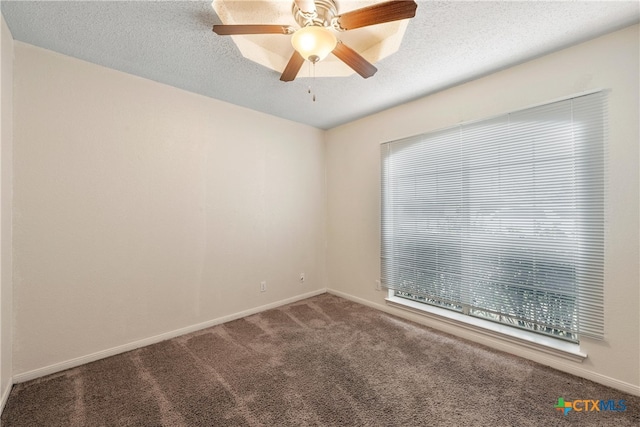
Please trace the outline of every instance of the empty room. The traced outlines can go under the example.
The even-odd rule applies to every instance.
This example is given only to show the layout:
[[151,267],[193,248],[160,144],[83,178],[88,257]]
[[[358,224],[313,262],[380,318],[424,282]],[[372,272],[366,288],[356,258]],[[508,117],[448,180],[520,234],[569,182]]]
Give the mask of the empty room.
[[9,426],[637,426],[640,422],[640,3],[633,1],[218,0],[206,1],[1,1],[0,67],[0,424]]

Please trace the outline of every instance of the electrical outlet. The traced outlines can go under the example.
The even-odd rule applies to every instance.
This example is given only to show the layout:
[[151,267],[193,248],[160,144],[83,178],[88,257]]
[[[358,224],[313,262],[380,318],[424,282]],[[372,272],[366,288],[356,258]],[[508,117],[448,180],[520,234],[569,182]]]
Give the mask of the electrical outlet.
[[305,282],[305,274],[303,271],[301,274],[300,272],[300,276],[299,279],[301,284]]
[[266,292],[267,288],[267,282],[265,281],[261,281],[260,284],[260,292]]
[[381,284],[380,280],[375,280],[375,288],[377,291],[381,291],[382,290],[381,288]]

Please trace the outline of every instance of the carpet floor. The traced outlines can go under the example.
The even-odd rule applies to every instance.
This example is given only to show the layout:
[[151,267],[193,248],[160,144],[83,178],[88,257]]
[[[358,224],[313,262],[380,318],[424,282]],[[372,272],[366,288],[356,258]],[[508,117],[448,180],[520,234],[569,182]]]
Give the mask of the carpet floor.
[[[637,426],[640,422],[640,398],[445,334],[329,294],[318,296],[17,385],[13,387],[1,419],[3,426],[397,426]],[[565,415],[553,407],[561,396],[567,401],[582,399],[625,401],[626,411],[571,411]]]

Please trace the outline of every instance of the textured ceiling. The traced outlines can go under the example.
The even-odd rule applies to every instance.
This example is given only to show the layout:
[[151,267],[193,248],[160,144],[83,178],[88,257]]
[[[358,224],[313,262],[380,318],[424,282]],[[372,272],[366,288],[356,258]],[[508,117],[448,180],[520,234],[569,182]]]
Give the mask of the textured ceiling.
[[[365,80],[358,76],[316,78],[312,84],[318,100],[313,103],[307,93],[310,78],[302,78],[290,83],[279,82],[280,73],[244,58],[230,38],[214,35],[211,26],[220,22],[209,2],[175,1],[66,1],[2,1],[0,7],[14,39],[207,96],[320,128],[327,129],[379,111],[638,22],[640,14],[638,2],[598,1],[528,2],[502,2],[419,1],[416,17],[410,21],[399,51],[375,64],[379,70],[375,76]],[[358,1],[338,1],[340,13],[359,7]]]

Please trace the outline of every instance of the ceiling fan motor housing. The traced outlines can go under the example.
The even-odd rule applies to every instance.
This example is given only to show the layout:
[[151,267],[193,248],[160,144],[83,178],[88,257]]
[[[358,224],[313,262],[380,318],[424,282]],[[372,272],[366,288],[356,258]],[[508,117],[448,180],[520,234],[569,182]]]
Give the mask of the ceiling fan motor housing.
[[316,26],[329,27],[333,25],[332,22],[334,17],[337,16],[337,7],[334,0],[316,0],[315,3],[316,9],[315,13],[310,13],[300,10],[295,1],[292,6],[292,13],[297,23],[302,27],[310,26],[311,25]]

